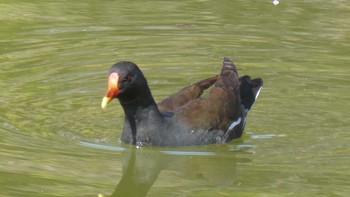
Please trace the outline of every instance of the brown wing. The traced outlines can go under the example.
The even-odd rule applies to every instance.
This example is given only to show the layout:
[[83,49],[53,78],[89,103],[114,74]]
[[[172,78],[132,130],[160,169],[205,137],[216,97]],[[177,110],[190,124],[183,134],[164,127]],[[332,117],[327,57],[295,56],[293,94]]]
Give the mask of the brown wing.
[[205,90],[211,86],[215,83],[218,77],[218,75],[211,77],[197,82],[193,84],[182,89],[176,93],[172,95],[171,95],[158,103],[158,108],[160,112],[172,112],[176,109],[186,104],[187,103],[200,97],[204,90]]
[[228,125],[233,121],[238,119],[241,114],[241,109],[239,83],[237,72],[235,67],[231,61],[227,58],[225,58],[221,73],[218,77],[213,88],[212,88],[205,97],[193,100],[184,105],[175,111],[175,117],[190,125],[194,129],[206,129],[204,130],[217,129],[226,130]]

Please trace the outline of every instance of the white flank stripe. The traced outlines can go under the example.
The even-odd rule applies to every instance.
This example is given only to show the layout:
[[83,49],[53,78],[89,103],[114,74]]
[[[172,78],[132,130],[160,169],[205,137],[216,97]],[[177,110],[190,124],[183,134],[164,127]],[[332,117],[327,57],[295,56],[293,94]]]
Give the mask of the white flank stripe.
[[259,95],[262,88],[261,86],[257,93],[255,97],[255,101],[257,99]]
[[237,120],[232,122],[229,127],[228,130],[232,130],[233,128],[239,124],[240,124],[241,120],[240,116]]

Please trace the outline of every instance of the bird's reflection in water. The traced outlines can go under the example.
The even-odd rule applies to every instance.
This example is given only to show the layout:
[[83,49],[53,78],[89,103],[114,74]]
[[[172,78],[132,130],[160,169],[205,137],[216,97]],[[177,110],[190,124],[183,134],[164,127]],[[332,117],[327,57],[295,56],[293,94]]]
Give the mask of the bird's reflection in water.
[[159,174],[164,167],[164,163],[160,157],[163,156],[158,152],[147,151],[143,150],[131,149],[124,152],[123,171],[123,175],[120,181],[111,196],[113,197],[120,196],[131,196],[129,197],[137,196],[139,197],[146,196],[149,190],[153,184],[156,180]]
[[[126,149],[123,153],[123,174],[121,179],[115,188],[114,192],[109,196],[113,197],[122,196],[139,197],[146,196],[149,191],[158,178],[161,171],[166,171],[175,172],[176,178],[185,179],[183,180],[193,181],[193,186],[200,186],[226,187],[230,187],[234,185],[236,170],[236,163],[237,161],[235,152],[227,152],[223,153],[199,151],[165,151],[145,148],[139,149],[134,148],[130,149]],[[171,179],[175,177],[165,177],[165,179]],[[99,194],[99,197],[105,197],[107,196]],[[173,182],[175,185],[180,183]],[[160,179],[164,180],[164,176]],[[156,184],[161,185],[162,183]]]

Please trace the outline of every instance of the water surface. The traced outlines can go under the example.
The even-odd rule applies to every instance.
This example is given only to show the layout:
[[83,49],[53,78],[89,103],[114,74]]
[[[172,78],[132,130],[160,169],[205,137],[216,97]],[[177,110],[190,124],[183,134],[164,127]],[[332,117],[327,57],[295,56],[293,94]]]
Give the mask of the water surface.
[[[179,1],[76,1],[40,2],[19,0],[0,3],[0,160],[0,196],[127,196],[347,196],[350,191],[350,150],[349,141],[350,93],[348,89],[350,82],[349,54],[350,50],[350,3],[343,1],[302,1],[282,1],[275,7],[271,1]],[[158,101],[186,85],[219,72],[223,56],[230,56],[238,66],[240,74],[246,74],[264,79],[264,88],[249,115],[244,137],[226,144],[177,148],[147,148],[137,149],[119,142],[123,121],[122,109],[115,100],[106,111],[99,108],[106,89],[107,70],[111,64],[123,60],[132,60],[140,66],[147,78],[153,94]]]

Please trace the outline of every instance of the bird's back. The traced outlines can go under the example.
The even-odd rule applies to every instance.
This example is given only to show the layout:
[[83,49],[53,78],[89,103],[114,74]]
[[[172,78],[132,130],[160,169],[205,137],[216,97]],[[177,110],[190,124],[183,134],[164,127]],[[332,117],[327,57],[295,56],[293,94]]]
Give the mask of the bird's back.
[[232,62],[227,58],[225,58],[223,63],[222,70],[215,83],[206,96],[193,100],[189,102],[175,111],[175,117],[180,119],[191,127],[195,130],[197,129],[212,130],[221,130],[226,131],[229,123],[238,119],[240,115],[240,106],[241,108],[240,99],[239,82],[236,68]]

